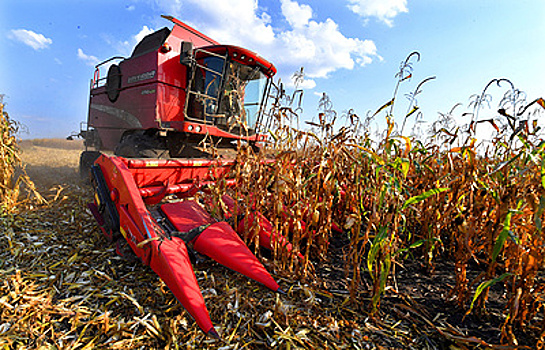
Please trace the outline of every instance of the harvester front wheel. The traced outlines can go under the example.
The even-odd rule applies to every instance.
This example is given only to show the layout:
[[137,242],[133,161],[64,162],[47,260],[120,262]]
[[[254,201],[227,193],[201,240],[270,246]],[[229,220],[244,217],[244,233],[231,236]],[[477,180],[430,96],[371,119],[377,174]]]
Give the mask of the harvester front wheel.
[[165,141],[160,139],[154,132],[144,133],[137,132],[135,133],[124,135],[121,141],[114,151],[114,154],[126,158],[168,158],[169,156]]
[[85,181],[89,181],[90,177],[90,171],[91,167],[99,156],[101,155],[101,153],[97,151],[85,151],[80,154],[79,168],[79,172],[81,179]]

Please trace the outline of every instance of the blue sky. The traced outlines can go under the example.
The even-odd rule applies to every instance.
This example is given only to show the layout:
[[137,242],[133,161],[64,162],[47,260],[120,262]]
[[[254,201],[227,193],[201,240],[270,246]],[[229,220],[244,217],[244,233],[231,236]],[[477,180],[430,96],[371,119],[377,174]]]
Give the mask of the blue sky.
[[[0,52],[2,59],[0,70],[0,93],[4,94],[10,116],[26,125],[29,132],[19,135],[24,138],[63,137],[79,129],[79,123],[86,120],[89,84],[96,63],[116,55],[129,56],[139,37],[166,26],[171,27],[170,22],[161,18],[161,14],[173,15],[222,43],[240,45],[252,50],[275,63],[284,83],[301,65],[305,67],[303,120],[310,120],[317,115],[318,102],[323,91],[330,96],[335,110],[340,113],[352,108],[360,117],[391,99],[396,80],[394,76],[400,64],[410,52],[418,50],[422,60],[414,63],[413,77],[402,84],[394,115],[400,124],[407,109],[407,100],[403,95],[413,90],[420,81],[430,76],[437,78],[426,84],[417,99],[425,120],[432,122],[438,118],[438,112],[447,112],[459,101],[467,108],[470,95],[479,93],[492,78],[508,78],[520,89],[526,92],[529,100],[545,96],[545,0],[339,0],[335,1],[315,0],[233,0],[229,1],[195,0],[97,0],[93,1],[75,0],[5,0],[0,5]],[[490,88],[494,108],[506,90],[506,86]],[[496,115],[492,109],[481,112],[482,117]]]

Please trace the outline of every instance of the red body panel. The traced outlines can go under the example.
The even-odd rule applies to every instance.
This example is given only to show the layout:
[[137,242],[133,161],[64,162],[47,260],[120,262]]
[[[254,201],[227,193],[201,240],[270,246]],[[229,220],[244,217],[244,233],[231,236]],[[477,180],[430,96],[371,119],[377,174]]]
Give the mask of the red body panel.
[[190,261],[185,243],[181,239],[176,238],[159,242],[154,242],[158,253],[151,261],[150,267],[157,273],[188,312],[192,315],[201,329],[207,334],[214,330],[214,328],[209,315]]
[[212,225],[202,232],[193,242],[194,249],[200,253],[209,256],[219,263],[231,269],[249,277],[261,283],[273,291],[279,291],[279,286],[261,264],[231,227],[225,222],[219,222]]
[[226,175],[230,168],[234,164],[234,160],[218,160],[196,159],[130,159],[120,158],[126,163],[132,174],[136,185],[140,188],[144,188],[150,186],[173,184],[194,183],[221,178]]
[[162,204],[161,209],[169,219],[179,232],[186,232],[198,227],[212,224],[214,221],[202,207],[196,202],[192,200],[186,200],[186,201]]
[[147,239],[157,237],[157,234],[153,228],[153,221],[141,197],[139,196],[138,189],[129,170],[125,165],[121,158],[102,155],[97,159],[96,164],[99,165],[104,174],[109,190],[117,189],[119,198],[116,206],[118,210],[120,218],[121,232],[125,232],[125,238],[135,253],[146,263],[149,261],[150,250],[149,245],[138,249],[137,244]]
[[[122,135],[126,130],[148,129],[159,127],[158,120],[158,101],[160,97],[172,100],[166,97],[170,94],[176,96],[184,86],[172,87],[166,93],[163,88],[163,82],[159,81],[157,72],[160,61],[159,53],[151,52],[141,56],[120,62],[119,66],[122,72],[121,81],[121,87],[118,99],[114,102],[109,101],[105,85],[92,90],[89,108],[88,125],[98,131],[104,149],[113,150],[119,142]],[[182,66],[178,64],[180,72],[170,72],[170,75],[183,77]],[[137,79],[143,74],[148,74],[148,79]],[[163,106],[163,111],[168,111],[167,107]]]

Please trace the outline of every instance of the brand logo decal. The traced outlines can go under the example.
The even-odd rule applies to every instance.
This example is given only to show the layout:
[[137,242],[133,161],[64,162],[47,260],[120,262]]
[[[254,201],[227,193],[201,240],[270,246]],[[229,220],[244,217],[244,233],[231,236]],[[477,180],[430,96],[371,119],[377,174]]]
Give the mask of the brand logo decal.
[[129,77],[127,81],[128,83],[129,84],[139,82],[145,80],[151,79],[155,76],[156,72],[157,71],[153,70],[151,71]]

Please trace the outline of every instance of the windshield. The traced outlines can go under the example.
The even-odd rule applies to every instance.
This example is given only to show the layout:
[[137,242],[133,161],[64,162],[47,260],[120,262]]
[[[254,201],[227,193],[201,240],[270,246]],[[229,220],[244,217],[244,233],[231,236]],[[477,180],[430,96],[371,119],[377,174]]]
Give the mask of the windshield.
[[254,133],[256,128],[267,81],[267,76],[261,72],[259,67],[247,66],[234,61],[228,61],[226,66],[224,57],[210,56],[202,59],[197,66],[189,100],[188,117],[198,119],[209,124],[213,124],[225,130],[235,133]]
[[229,127],[234,127],[239,126],[245,129],[255,129],[267,80],[267,78],[259,69],[259,67],[250,67],[232,61],[229,65],[228,75],[226,80],[224,93],[222,97],[218,114],[227,116],[226,121]]

